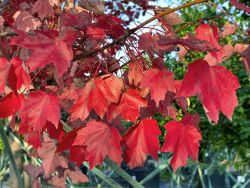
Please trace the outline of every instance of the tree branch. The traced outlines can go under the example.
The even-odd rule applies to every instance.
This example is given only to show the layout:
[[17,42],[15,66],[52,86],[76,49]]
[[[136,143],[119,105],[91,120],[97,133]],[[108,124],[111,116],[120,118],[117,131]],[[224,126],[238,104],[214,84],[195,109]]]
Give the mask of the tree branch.
[[143,27],[149,23],[160,17],[176,11],[181,9],[189,7],[193,5],[198,4],[209,1],[207,0],[196,0],[192,2],[190,2],[172,9],[167,9],[167,10],[160,13],[142,23],[136,27],[130,30],[129,30],[123,35],[115,40],[111,43],[104,46],[98,49],[91,52],[82,54],[77,56],[75,56],[73,60],[78,60],[83,58],[88,57],[100,52],[113,46],[120,43],[122,41],[129,37],[131,35],[135,33],[135,32]]
[[[209,0],[195,0],[195,1],[187,3],[172,9],[167,9],[167,10],[160,13],[147,20],[136,27],[127,31],[126,32],[126,33],[113,41],[113,42],[106,45],[100,48],[95,50],[88,53],[85,53],[75,56],[73,60],[74,61],[94,55],[107,49],[115,45],[120,43],[136,32],[138,30],[144,27],[144,26],[158,18],[176,11],[185,8],[190,7],[190,6],[206,2]],[[0,33],[0,37],[13,36],[18,35],[14,32],[2,32],[4,33]]]

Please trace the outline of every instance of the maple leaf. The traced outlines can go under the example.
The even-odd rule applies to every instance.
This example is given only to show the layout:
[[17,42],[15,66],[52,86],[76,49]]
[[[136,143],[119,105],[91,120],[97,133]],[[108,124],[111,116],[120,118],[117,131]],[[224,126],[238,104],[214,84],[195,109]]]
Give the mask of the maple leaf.
[[193,114],[195,115],[187,114],[182,118],[181,123],[185,125],[192,125],[196,127],[197,128],[199,127],[200,119],[200,117],[198,113]]
[[202,103],[204,108],[207,113],[208,118],[218,124],[219,112],[220,110],[225,115],[231,120],[234,109],[238,103],[236,94],[236,90],[240,87],[237,77],[224,67],[218,65],[214,66],[210,66],[206,61],[202,60],[198,60],[188,65],[188,70],[184,78],[180,89],[177,96],[183,96],[188,97],[196,95]]
[[130,168],[133,168],[143,166],[144,163],[146,159],[149,154],[155,159],[157,160],[158,158],[158,152],[160,148],[159,143],[158,137],[161,133],[160,129],[159,129],[157,121],[153,119],[145,119],[141,121],[140,122],[140,123],[133,126],[132,126],[124,136],[124,142],[126,147],[124,157],[124,159],[127,163]]
[[196,34],[196,38],[202,40],[208,41],[211,45],[213,47],[218,50],[214,52],[210,52],[213,57],[215,57],[218,62],[221,62],[224,56],[224,54],[222,50],[222,48],[218,42],[219,40],[219,31],[216,25],[212,26],[211,26],[208,24],[200,24],[195,30]]
[[42,91],[37,91],[30,93],[28,98],[24,99],[23,104],[19,112],[20,114],[21,120],[21,124],[34,130],[42,130],[46,124],[46,120],[47,121],[51,122],[57,129],[60,116],[60,109],[58,100],[56,96],[49,94],[46,93]]
[[[187,98],[182,96],[175,96],[175,99],[177,103],[182,109],[184,112],[188,112],[187,111],[189,105],[188,104]],[[178,93],[180,89],[182,82],[182,80],[175,80],[175,85],[177,92]]]
[[87,28],[86,32],[89,37],[91,37],[91,39],[99,41],[104,40],[106,36],[105,30],[101,28],[99,28],[94,24],[90,25],[88,25]]
[[39,68],[42,68],[49,64],[53,64],[56,68],[59,76],[61,77],[63,73],[67,70],[73,57],[73,53],[71,47],[68,46],[67,43],[62,40],[58,37],[58,33],[57,31],[49,30],[50,31],[42,32],[35,32],[35,35],[29,35],[21,31],[18,31],[18,36],[11,39],[10,44],[25,48],[32,50],[32,53],[28,60],[27,60],[26,64],[30,69],[30,71],[34,71]]
[[75,120],[79,118],[84,121],[88,116],[91,110],[94,109],[97,114],[101,117],[103,118],[104,115],[108,108],[111,103],[116,103],[119,101],[122,87],[123,87],[123,83],[122,80],[112,75],[105,78],[96,78],[88,82],[83,89],[82,93],[80,97],[74,104],[70,110],[71,114],[71,120]]
[[44,142],[42,143],[42,147],[37,150],[38,155],[42,160],[42,169],[43,167],[45,177],[49,177],[51,173],[55,171],[58,166],[65,168],[68,168],[68,162],[64,156],[59,153],[56,153],[56,147],[55,142],[47,137],[44,136]]
[[167,134],[165,138],[165,141],[161,149],[162,152],[173,152],[173,156],[170,163],[174,171],[175,171],[181,166],[185,166],[189,155],[193,160],[197,160],[198,156],[199,142],[202,138],[200,133],[198,129],[196,127],[197,123],[196,121],[192,122],[192,118],[190,116],[180,122],[172,121],[166,123],[165,128],[167,132]]
[[[246,48],[247,45],[237,44],[235,46],[229,45],[224,45],[221,49],[222,53],[223,51],[224,56],[222,60],[224,61],[231,57],[234,53],[240,53],[242,56],[242,53]],[[210,53],[208,54],[204,57],[204,60],[208,62],[210,66],[213,66],[218,64],[222,62],[218,62],[216,58],[212,56],[212,54]]]
[[17,57],[15,58],[14,58],[10,61],[11,63],[11,67],[9,73],[8,80],[8,84],[12,90],[19,90],[23,84],[26,88],[30,89],[29,88],[31,84],[31,80],[30,77],[25,71],[22,65],[22,61]]
[[137,86],[143,77],[143,70],[140,64],[141,63],[136,62],[132,62],[129,64],[128,79],[130,84]]
[[45,127],[45,128],[47,131],[51,139],[55,139],[59,142],[60,142],[64,139],[63,138],[65,135],[63,127],[63,126],[59,121],[58,128],[56,128],[53,124],[48,121],[47,120]]
[[159,105],[160,100],[164,100],[167,91],[171,91],[175,93],[176,91],[174,79],[173,77],[174,77],[173,73],[167,70],[162,70],[155,68],[154,69],[148,70],[144,72],[144,75],[142,80],[141,81],[141,86],[144,87],[148,87],[150,88],[151,98],[155,101],[157,106]]
[[14,18],[15,18],[14,27],[18,30],[24,31],[27,32],[31,30],[34,30],[38,28],[39,26],[40,28],[41,23],[38,19],[32,16],[29,12],[25,11],[19,11],[15,13]]
[[118,105],[114,104],[112,105],[111,106],[109,110],[109,120],[111,120],[115,118],[120,115],[125,120],[135,122],[139,115],[140,109],[142,107],[146,107],[147,105],[147,101],[141,97],[138,90],[134,89],[130,89],[123,93],[120,101]]
[[14,114],[20,109],[21,105],[22,96],[17,94],[13,92],[10,93],[0,100],[0,118],[6,118],[12,115],[16,115]]
[[42,146],[41,143],[42,145],[41,138],[41,131],[39,130],[33,130],[30,128],[22,124],[19,125],[19,130],[18,130],[20,134],[22,134],[24,137],[24,139],[28,144],[34,146],[32,147],[36,149]]
[[61,152],[70,148],[72,145],[74,141],[76,136],[77,136],[77,133],[80,128],[76,128],[78,129],[74,129],[66,134],[61,141],[60,143],[59,141],[57,148],[57,152]]
[[148,107],[145,108],[143,107],[140,112],[140,118],[145,118],[153,116],[157,113],[159,113],[164,116],[169,116],[174,119],[176,119],[177,111],[173,105],[173,101],[174,101],[175,94],[171,92],[167,92],[167,93],[164,99],[160,101],[158,106],[157,108],[156,103],[152,100],[148,100]]
[[46,17],[49,16],[54,16],[54,12],[53,8],[50,3],[49,0],[38,0],[34,5],[32,9],[32,14],[37,13],[38,13],[39,18],[42,20]]
[[70,149],[70,156],[69,160],[74,162],[79,166],[83,165],[82,164],[85,160],[86,147],[84,146],[71,146]]
[[87,123],[87,127],[84,127],[77,132],[77,135],[73,145],[78,146],[85,146],[86,148],[85,159],[89,162],[90,166],[90,169],[93,169],[96,165],[101,164],[106,156],[113,160],[114,161],[118,164],[120,164],[122,160],[122,152],[120,144],[122,138],[116,128],[111,127],[105,123],[92,120]]
[[3,93],[5,89],[6,83],[8,76],[11,65],[6,58],[4,58],[0,57],[0,93]]

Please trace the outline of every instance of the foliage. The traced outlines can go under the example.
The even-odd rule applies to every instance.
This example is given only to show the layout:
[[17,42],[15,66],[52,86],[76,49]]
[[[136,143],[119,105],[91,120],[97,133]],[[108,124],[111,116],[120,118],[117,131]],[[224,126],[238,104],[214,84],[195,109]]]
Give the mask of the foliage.
[[[37,166],[27,165],[26,170],[32,177],[32,186],[37,186],[41,183],[65,188],[67,181],[84,183],[88,181],[88,177],[80,171],[79,166],[88,162],[89,168],[95,170],[96,165],[102,165],[104,161],[113,169],[134,186],[141,186],[138,182],[133,180],[117,166],[124,160],[130,168],[142,167],[149,154],[156,160],[159,153],[173,152],[170,163],[174,171],[187,163],[189,157],[197,161],[200,143],[205,148],[213,141],[212,124],[221,124],[218,135],[223,136],[229,129],[235,131],[240,127],[240,133],[246,136],[238,143],[244,143],[249,134],[248,128],[241,129],[246,122],[237,121],[237,114],[246,116],[249,110],[244,94],[248,92],[249,80],[242,68],[238,71],[239,66],[234,65],[229,58],[242,58],[246,71],[250,70],[250,56],[248,42],[249,34],[248,25],[239,21],[240,25],[237,29],[237,19],[230,23],[218,19],[225,14],[230,18],[231,13],[218,7],[213,2],[195,7],[191,5],[203,4],[207,0],[196,0],[172,9],[151,6],[149,1],[132,1],[133,7],[126,0],[114,1],[69,1],[65,2],[48,0],[31,0],[27,1],[8,1],[1,10],[0,25],[0,91],[1,95],[0,106],[0,118],[9,118],[9,125],[13,132],[17,131],[22,137],[23,141],[33,146],[34,151],[29,158],[38,157],[43,161]],[[139,17],[141,10],[143,16],[147,10],[153,10],[155,15],[132,29],[128,29],[132,19]],[[233,5],[249,14],[249,7],[231,0]],[[241,147],[234,147],[244,160],[250,157],[242,155]],[[179,10],[184,20],[175,12]],[[226,125],[233,119],[232,127]],[[157,21],[155,25],[147,25],[153,21]],[[105,180],[114,186],[116,182]],[[207,137],[201,141],[202,133]],[[218,149],[214,143],[213,152]],[[201,150],[200,159],[205,154]],[[220,8],[220,15],[215,14]],[[100,177],[104,175],[97,171]],[[221,111],[225,116],[220,116]],[[199,128],[200,118],[202,123]],[[242,105],[237,109],[238,104]]]

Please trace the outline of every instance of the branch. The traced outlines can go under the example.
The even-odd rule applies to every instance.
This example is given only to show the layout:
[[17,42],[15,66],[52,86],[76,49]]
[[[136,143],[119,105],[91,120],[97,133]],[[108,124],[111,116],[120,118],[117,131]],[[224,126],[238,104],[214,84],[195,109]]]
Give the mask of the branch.
[[0,124],[0,135],[4,144],[4,148],[6,151],[9,157],[9,159],[11,163],[14,170],[15,175],[17,179],[19,188],[24,188],[24,186],[20,171],[19,170],[17,167],[12,151],[6,134],[4,128],[4,126],[1,121]]
[[88,57],[100,52],[113,46],[120,43],[122,41],[126,39],[131,35],[135,33],[135,32],[143,27],[149,23],[153,21],[158,18],[176,11],[181,9],[189,7],[193,5],[198,4],[209,1],[207,0],[196,0],[192,2],[190,2],[172,9],[167,9],[167,10],[160,13],[142,23],[136,27],[132,29],[127,31],[126,33],[115,40],[111,43],[104,46],[98,49],[88,53],[86,53],[76,56],[75,57],[73,60],[78,60],[83,58]]
[[[190,7],[190,6],[206,2],[209,0],[195,0],[195,1],[187,3],[172,9],[168,9],[158,14],[142,23],[136,27],[125,32],[126,33],[113,41],[113,42],[106,45],[100,48],[95,50],[88,53],[85,53],[75,56],[73,60],[74,61],[94,55],[107,49],[121,42],[126,39],[133,34],[138,30],[144,27],[144,26],[158,18],[176,11],[185,8]],[[0,37],[13,36],[17,35],[17,33],[13,32],[2,32],[4,33],[0,33]]]

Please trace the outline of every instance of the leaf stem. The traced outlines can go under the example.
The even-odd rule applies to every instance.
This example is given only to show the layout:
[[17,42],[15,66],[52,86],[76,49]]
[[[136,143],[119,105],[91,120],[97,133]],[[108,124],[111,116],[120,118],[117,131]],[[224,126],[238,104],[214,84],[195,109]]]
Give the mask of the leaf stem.
[[21,175],[16,165],[15,161],[10,145],[4,129],[4,126],[2,125],[0,125],[0,134],[2,138],[3,143],[7,153],[8,153],[9,158],[14,170],[17,180],[18,180],[19,188],[24,188],[24,185],[22,180]]
[[[92,171],[94,174],[95,174],[100,178],[107,183],[112,187],[117,188],[122,188],[120,185],[111,178],[106,175],[98,169],[97,168],[93,168]],[[87,162],[84,162],[83,165],[89,169],[89,166]]]
[[139,188],[143,188],[142,184],[141,184],[135,180],[126,172],[121,168],[114,162],[111,160],[107,158],[104,161],[109,167],[124,179],[130,184],[134,187]]
[[165,163],[163,163],[159,166],[147,176],[142,180],[141,179],[140,184],[142,184],[142,185],[149,181],[150,180],[163,170],[168,167],[169,164]]

